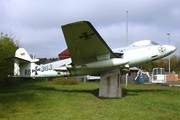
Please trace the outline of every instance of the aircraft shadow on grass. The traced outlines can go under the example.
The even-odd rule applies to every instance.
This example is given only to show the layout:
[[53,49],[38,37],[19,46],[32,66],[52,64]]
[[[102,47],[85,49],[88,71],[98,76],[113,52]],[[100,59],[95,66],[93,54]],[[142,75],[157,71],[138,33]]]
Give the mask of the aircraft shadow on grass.
[[[144,93],[155,92],[153,93],[159,92],[163,92],[168,91],[170,90],[156,89],[139,89],[129,90],[125,88],[122,88],[122,97],[126,97],[127,95],[130,96],[136,96],[143,92]],[[49,90],[62,92],[66,92],[73,93],[71,92],[80,93],[89,93],[93,95],[94,95],[94,96],[99,98],[99,95],[98,97],[99,92],[99,88],[90,90],[74,90],[76,89],[72,90],[57,89],[53,87],[40,87],[36,90]],[[100,99],[104,99],[102,98],[100,98]],[[113,98],[108,98],[111,99]],[[106,97],[105,99],[107,99]]]
[[40,87],[36,89],[39,90],[47,90],[52,91],[63,92],[74,93],[72,92],[79,93],[89,93],[97,97],[98,97],[99,89],[100,88],[89,90],[79,90],[75,89],[71,90],[59,89],[57,89],[53,87]]
[[[1,90],[0,93],[0,100],[1,98],[0,104],[8,104],[10,105],[14,103],[15,102],[31,102],[36,101],[38,100],[34,97],[36,96],[35,94],[37,93],[27,92],[25,91],[34,90],[51,91],[61,92],[70,93],[74,93],[72,92],[79,93],[87,93],[91,94],[100,99],[105,99],[103,98],[99,98],[98,96],[99,92],[99,88],[90,90],[82,90],[74,89],[70,90],[62,89],[57,89],[54,87],[44,87],[37,85],[25,85],[18,88],[13,89],[9,89]],[[123,97],[130,96],[137,96],[142,93],[155,93],[159,92],[161,93],[166,92],[171,90],[157,89],[132,89],[122,88],[122,95]],[[113,98],[108,98],[111,99]]]

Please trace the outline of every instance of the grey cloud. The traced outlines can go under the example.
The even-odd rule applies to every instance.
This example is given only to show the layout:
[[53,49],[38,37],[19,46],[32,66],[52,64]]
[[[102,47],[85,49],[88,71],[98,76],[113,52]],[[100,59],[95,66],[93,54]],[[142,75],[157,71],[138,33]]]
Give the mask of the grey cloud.
[[[148,0],[138,0],[134,1],[130,0],[123,1],[117,0],[108,1],[98,0],[90,0],[86,1],[82,0],[78,0],[74,1],[70,0],[63,1],[55,0],[48,1],[40,0],[37,1],[33,0],[16,0],[12,1],[2,0],[0,2],[0,15],[1,13],[0,22],[0,32],[4,32],[16,36],[27,50],[31,53],[33,53],[40,57],[56,57],[59,52],[66,49],[66,45],[61,28],[62,25],[81,20],[87,20],[91,22],[107,43],[111,48],[114,48],[126,46],[126,12],[128,9],[129,39],[129,44],[138,40],[145,39],[150,39],[159,43],[166,44],[168,39],[167,33],[169,32],[171,35],[171,44],[179,48],[180,47],[179,40],[180,36],[179,32],[180,28],[180,1],[178,0],[168,1],[170,0],[160,0],[156,1]],[[179,54],[179,49],[178,51],[174,54]]]

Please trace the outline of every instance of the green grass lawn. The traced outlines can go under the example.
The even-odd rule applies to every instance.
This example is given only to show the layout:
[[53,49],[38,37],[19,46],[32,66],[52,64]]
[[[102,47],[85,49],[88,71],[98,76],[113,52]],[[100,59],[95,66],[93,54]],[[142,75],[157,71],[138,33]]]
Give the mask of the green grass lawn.
[[76,85],[55,85],[50,81],[26,81],[15,86],[11,86],[0,90],[0,120],[72,120],[70,119],[77,120],[81,119],[84,120],[117,120],[121,119],[126,120],[167,120],[180,120],[180,88],[176,87],[161,86],[155,85],[145,85],[129,84],[127,89],[123,83],[123,98],[119,99],[108,99],[98,98],[99,82],[89,82],[85,83],[81,82]]

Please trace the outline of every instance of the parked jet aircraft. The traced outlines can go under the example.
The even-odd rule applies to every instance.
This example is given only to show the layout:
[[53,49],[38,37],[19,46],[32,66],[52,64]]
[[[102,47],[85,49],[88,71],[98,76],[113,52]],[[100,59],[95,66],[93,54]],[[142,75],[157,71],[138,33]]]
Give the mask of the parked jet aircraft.
[[14,59],[14,77],[45,77],[66,76],[70,76],[91,75],[99,75],[103,72],[114,69],[120,69],[122,73],[127,73],[130,67],[137,66],[162,58],[174,52],[177,49],[173,46],[167,45],[160,45],[152,41],[148,40],[139,41],[132,44],[128,46],[123,48],[119,48],[111,50],[109,47],[99,34],[95,29],[90,22],[86,21],[82,21],[78,22],[72,23],[65,25],[63,25],[62,28],[70,56],[70,58],[65,59],[50,63],[41,65],[37,65],[36,63],[39,59],[32,59],[28,54],[24,48],[18,48],[15,54],[15,57],[10,57]]

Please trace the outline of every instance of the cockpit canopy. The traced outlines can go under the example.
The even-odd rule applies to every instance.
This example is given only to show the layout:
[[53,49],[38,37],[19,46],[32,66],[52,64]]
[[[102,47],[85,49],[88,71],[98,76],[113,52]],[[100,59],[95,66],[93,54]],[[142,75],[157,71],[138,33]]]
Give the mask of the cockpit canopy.
[[113,49],[113,51],[119,58],[123,58],[124,51],[128,50],[132,50],[137,48],[141,48],[149,46],[155,46],[159,45],[159,44],[150,40],[140,40],[142,41],[138,41],[126,47],[121,48]]
[[155,45],[159,45],[159,44],[150,40],[141,40],[143,41],[139,41],[132,44],[126,47],[135,47],[146,46]]

